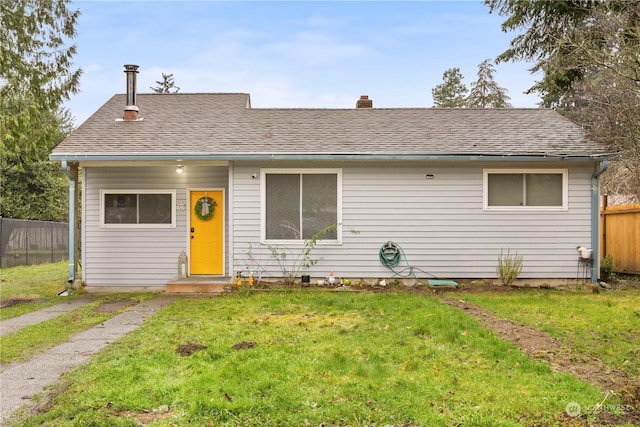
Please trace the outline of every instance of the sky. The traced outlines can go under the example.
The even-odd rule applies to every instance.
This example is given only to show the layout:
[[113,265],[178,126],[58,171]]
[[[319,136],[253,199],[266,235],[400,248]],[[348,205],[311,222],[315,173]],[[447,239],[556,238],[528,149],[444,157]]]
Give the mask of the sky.
[[[368,95],[375,108],[433,107],[431,90],[442,81],[443,72],[454,67],[460,68],[467,88],[477,79],[477,66],[486,59],[493,59],[507,49],[515,33],[502,33],[501,24],[506,18],[493,13],[480,1],[463,0],[383,1],[163,1],[74,0],[70,7],[81,11],[77,27],[75,66],[83,70],[79,91],[66,104],[79,125],[116,93],[126,93],[124,64],[139,64],[138,93],[149,93],[163,74],[172,74],[180,93],[250,93],[252,108],[353,108],[360,95]],[[506,89],[514,107],[536,108],[539,101],[537,95],[524,93],[538,79],[528,71],[532,63],[497,63],[495,81]]]

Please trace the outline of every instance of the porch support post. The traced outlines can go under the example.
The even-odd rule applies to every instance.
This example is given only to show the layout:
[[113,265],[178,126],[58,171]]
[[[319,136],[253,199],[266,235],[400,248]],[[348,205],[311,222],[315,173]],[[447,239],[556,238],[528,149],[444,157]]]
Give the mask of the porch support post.
[[79,210],[78,199],[78,164],[74,163],[68,164],[67,161],[62,161],[62,168],[69,178],[69,236],[68,240],[69,274],[68,283],[73,286],[75,284],[78,261],[78,214]]
[[606,171],[608,167],[608,161],[603,161],[599,166],[598,170],[594,172],[591,178],[591,247],[592,251],[591,274],[591,282],[595,284],[598,282],[599,272],[600,250],[599,246],[600,242],[600,202],[599,198],[600,194],[600,184],[599,179],[600,175]]
[[235,249],[234,240],[234,206],[235,202],[234,181],[234,162],[229,162],[228,167],[228,180],[227,178],[228,186],[228,201],[226,205],[227,209],[228,233],[227,237],[228,241],[228,271],[227,273],[233,283],[235,279],[235,258],[234,253]]

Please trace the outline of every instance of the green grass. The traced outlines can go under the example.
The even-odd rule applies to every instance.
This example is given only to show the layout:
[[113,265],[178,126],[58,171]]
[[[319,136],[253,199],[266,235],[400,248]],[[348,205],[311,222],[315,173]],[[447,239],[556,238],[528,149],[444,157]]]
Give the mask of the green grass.
[[[401,293],[338,293],[290,291],[282,292],[234,294],[220,298],[194,298],[179,300],[147,320],[143,326],[102,351],[88,364],[66,375],[47,411],[17,422],[22,426],[134,426],[142,424],[152,426],[315,426],[322,425],[357,426],[533,426],[562,425],[567,402],[600,402],[603,396],[594,387],[553,370],[544,363],[530,359],[510,343],[500,340],[463,312],[446,305],[435,297]],[[185,357],[178,354],[176,348],[191,342],[208,347]],[[235,350],[233,345],[242,342],[254,342],[254,348]]]
[[493,293],[456,294],[455,297],[487,309],[516,323],[527,325],[544,331],[555,337],[578,354],[582,353],[591,355],[600,359],[609,367],[624,370],[633,375],[640,376],[640,289],[602,292],[598,294],[579,292],[545,290],[492,294]]
[[0,300],[18,299],[29,301],[0,309],[0,320],[14,317],[61,302],[61,298],[56,294],[66,288],[68,275],[68,262],[64,262],[31,266],[23,266],[8,268],[3,268],[0,274]]
[[116,295],[106,296],[79,308],[46,321],[26,327],[15,332],[0,336],[0,362],[8,362],[25,360],[34,355],[44,351],[66,341],[73,335],[103,322],[127,309],[127,307],[118,310],[107,312],[97,311],[96,309],[100,304],[110,301],[125,299],[130,299],[134,301],[141,301],[153,296],[149,294],[133,294],[129,295]]

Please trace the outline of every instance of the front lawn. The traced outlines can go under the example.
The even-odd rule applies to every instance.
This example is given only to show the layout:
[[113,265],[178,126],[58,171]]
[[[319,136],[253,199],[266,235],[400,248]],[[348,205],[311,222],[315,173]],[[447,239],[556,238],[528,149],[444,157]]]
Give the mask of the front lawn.
[[98,354],[91,363],[64,376],[45,412],[18,422],[22,426],[195,426],[332,426],[532,426],[565,425],[578,420],[566,418],[565,409],[570,402],[601,402],[604,396],[592,386],[527,357],[518,348],[479,326],[476,320],[432,296],[403,293],[371,293],[284,291],[252,294],[233,294],[218,298],[188,298],[177,301],[146,321],[143,326]]
[[608,291],[595,294],[576,291],[532,290],[523,292],[455,294],[456,297],[489,310],[516,323],[527,325],[546,332],[574,351],[578,357],[583,353],[602,360],[609,367],[623,370],[634,376],[640,376],[640,288],[621,291]]
[[66,288],[68,275],[68,262],[64,262],[7,268],[3,268],[0,274],[0,303],[2,308],[0,312],[0,320],[11,318],[39,309],[50,306],[70,297],[58,297],[58,293]]

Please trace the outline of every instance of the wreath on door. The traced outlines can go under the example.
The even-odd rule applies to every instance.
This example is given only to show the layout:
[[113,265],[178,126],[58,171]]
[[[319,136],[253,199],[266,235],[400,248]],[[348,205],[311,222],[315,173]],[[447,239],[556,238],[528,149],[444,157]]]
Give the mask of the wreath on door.
[[217,205],[216,201],[209,197],[206,196],[199,199],[196,203],[194,208],[194,212],[197,217],[201,220],[205,221],[209,220],[213,217],[215,209]]

